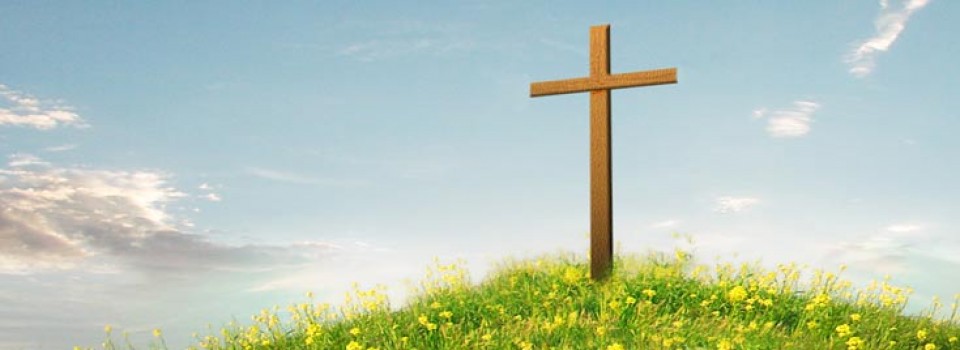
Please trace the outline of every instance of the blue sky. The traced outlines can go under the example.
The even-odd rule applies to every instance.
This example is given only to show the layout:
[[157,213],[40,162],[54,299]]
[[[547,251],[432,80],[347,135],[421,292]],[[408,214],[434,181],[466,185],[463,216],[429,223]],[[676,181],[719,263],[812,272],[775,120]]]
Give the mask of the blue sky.
[[404,280],[418,280],[432,258],[467,260],[476,281],[501,258],[564,251],[585,253],[588,243],[588,97],[584,94],[529,99],[530,82],[587,76],[589,26],[610,23],[613,73],[677,66],[680,84],[614,91],[613,98],[614,235],[622,252],[672,248],[671,232],[690,234],[705,261],[761,259],[767,265],[792,261],[827,268],[850,264],[847,276],[862,281],[892,274],[894,283],[912,286],[921,307],[935,294],[948,299],[960,290],[960,246],[958,140],[960,100],[953,98],[960,82],[957,2],[930,0],[764,2],[615,2],[587,5],[565,2],[469,1],[414,7],[396,2],[343,1],[274,3],[192,2],[136,3],[2,2],[0,11],[0,191],[0,349],[50,349],[100,344],[104,324],[145,342],[153,328],[162,328],[173,347],[185,346],[191,333],[249,317],[263,308],[301,302],[309,289],[322,300],[338,302],[351,283],[388,285],[396,299],[405,295]]

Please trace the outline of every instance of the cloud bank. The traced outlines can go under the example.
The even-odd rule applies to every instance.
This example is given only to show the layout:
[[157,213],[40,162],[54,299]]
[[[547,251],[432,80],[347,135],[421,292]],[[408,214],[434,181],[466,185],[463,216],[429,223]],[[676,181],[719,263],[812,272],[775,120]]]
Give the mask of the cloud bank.
[[876,58],[880,53],[888,51],[889,49],[906,27],[908,20],[918,10],[929,4],[930,0],[910,0],[898,1],[897,6],[891,6],[887,0],[880,0],[881,11],[874,23],[876,30],[875,35],[859,43],[846,55],[845,60],[850,66],[849,73],[856,77],[861,78],[871,74],[876,66]]
[[[261,268],[266,265],[295,263],[311,260],[336,247],[316,243],[281,246],[251,245],[235,247],[216,243],[185,230],[191,225],[169,213],[167,208],[171,203],[190,196],[168,185],[167,175],[145,171],[115,171],[78,168],[57,167],[33,155],[18,154],[10,157],[6,167],[0,169],[0,232],[0,273],[24,274],[41,271],[74,269],[91,261],[111,261],[121,267],[155,273],[199,272],[222,269]],[[219,196],[211,193],[199,198],[212,201],[219,200]]]

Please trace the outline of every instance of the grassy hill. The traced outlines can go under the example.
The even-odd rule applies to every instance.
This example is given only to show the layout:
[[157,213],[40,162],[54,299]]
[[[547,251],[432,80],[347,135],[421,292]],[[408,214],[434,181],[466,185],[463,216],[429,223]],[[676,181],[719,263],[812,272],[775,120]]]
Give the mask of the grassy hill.
[[[339,308],[310,301],[288,307],[283,314],[276,307],[253,317],[253,323],[242,325],[233,323],[221,329],[220,334],[198,337],[195,349],[337,349],[356,350],[417,349],[889,349],[960,349],[960,321],[955,300],[948,321],[931,318],[942,306],[936,301],[922,316],[908,317],[902,313],[911,291],[881,281],[859,291],[832,272],[817,271],[801,282],[802,269],[794,264],[779,265],[776,270],[766,271],[757,266],[721,264],[715,266],[695,265],[687,252],[676,250],[673,255],[617,256],[614,275],[605,283],[594,283],[586,276],[590,266],[570,255],[555,255],[532,260],[502,263],[484,282],[474,286],[459,264],[432,265],[416,296],[400,309],[391,308],[382,288],[355,290]],[[164,348],[160,331],[150,348]],[[108,338],[105,349],[121,348]]]

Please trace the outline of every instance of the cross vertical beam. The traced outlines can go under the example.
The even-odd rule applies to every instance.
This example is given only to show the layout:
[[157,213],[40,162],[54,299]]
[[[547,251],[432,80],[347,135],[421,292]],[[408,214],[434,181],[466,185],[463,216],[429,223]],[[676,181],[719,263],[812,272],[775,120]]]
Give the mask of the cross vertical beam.
[[[612,269],[612,193],[611,170],[611,105],[610,90],[606,89],[590,90],[590,180],[591,240],[590,247],[591,275],[596,281],[607,277]],[[590,29],[590,78],[600,79],[610,76],[609,25],[604,26],[595,26]]]
[[590,27],[590,73],[589,77],[531,83],[530,92],[531,97],[582,92],[590,91],[590,177],[591,197],[590,202],[591,214],[591,278],[599,281],[608,277],[613,267],[612,209],[611,152],[611,94],[610,90],[629,87],[647,86],[677,83],[676,68],[617,74],[610,74],[609,24]]

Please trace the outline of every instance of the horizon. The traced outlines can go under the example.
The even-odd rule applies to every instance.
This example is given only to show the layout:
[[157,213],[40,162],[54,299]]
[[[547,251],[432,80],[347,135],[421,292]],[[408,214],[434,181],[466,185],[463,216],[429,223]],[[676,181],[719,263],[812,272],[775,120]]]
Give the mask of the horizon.
[[957,2],[924,0],[747,4],[670,3],[585,5],[474,1],[417,8],[389,2],[341,2],[237,5],[229,2],[90,5],[67,3],[0,3],[0,196],[0,348],[49,349],[100,344],[104,325],[130,333],[135,345],[145,344],[158,327],[172,349],[192,343],[191,334],[255,315],[261,309],[301,302],[308,291],[336,306],[355,281],[364,287],[385,284],[395,306],[405,297],[404,280],[418,280],[432,259],[465,259],[474,281],[480,281],[494,261],[560,251],[582,254],[589,248],[589,99],[586,93],[530,99],[531,82],[588,76],[588,27],[610,23],[611,72],[618,73],[677,67],[679,84],[612,91],[613,240],[624,254],[674,247],[673,232],[693,237],[698,257],[773,264],[794,262],[831,270],[846,263],[845,277],[861,282],[893,275],[892,284],[913,286],[912,310],[927,306],[933,294],[948,299],[960,291],[960,225],[957,157],[960,101],[956,99],[960,53],[955,42]]

